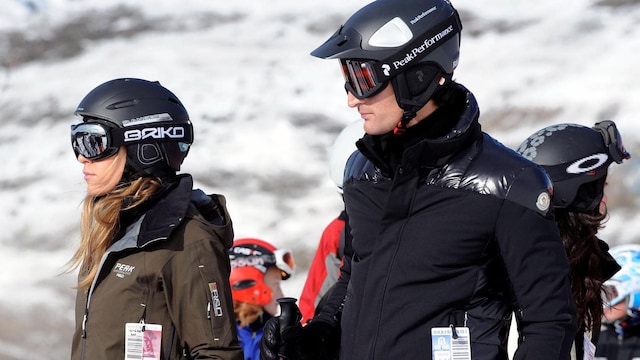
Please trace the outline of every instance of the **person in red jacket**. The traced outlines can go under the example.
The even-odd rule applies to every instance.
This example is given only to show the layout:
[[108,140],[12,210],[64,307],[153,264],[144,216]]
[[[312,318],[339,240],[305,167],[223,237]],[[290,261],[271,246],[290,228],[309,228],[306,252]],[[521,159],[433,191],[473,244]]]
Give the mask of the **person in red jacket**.
[[[339,277],[339,269],[343,253],[345,233],[344,231],[346,214],[343,209],[339,215],[328,224],[322,234],[315,254],[310,267],[299,301],[303,324],[308,320],[312,318]],[[338,192],[342,197],[342,182],[345,165],[349,157],[356,149],[355,142],[364,134],[361,120],[357,120],[344,128],[335,139],[331,147],[329,155],[330,175],[337,188]]]

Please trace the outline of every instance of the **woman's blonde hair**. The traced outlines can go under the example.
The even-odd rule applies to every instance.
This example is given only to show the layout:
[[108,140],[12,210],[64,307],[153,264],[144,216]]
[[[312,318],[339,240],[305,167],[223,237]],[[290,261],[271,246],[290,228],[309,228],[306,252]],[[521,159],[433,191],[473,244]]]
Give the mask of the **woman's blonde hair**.
[[241,327],[247,326],[255,321],[264,311],[262,306],[237,301],[233,300],[235,318],[239,323]]
[[[160,179],[152,177],[141,177],[131,182],[118,184],[110,193],[100,197],[88,195],[84,198],[81,220],[81,236],[80,245],[69,262],[68,270],[80,269],[77,288],[86,289],[91,285],[97,273],[101,259],[108,248],[114,241],[116,235],[120,229],[120,215],[121,211],[134,208],[149,199],[161,186]],[[127,156],[121,153],[116,156]]]

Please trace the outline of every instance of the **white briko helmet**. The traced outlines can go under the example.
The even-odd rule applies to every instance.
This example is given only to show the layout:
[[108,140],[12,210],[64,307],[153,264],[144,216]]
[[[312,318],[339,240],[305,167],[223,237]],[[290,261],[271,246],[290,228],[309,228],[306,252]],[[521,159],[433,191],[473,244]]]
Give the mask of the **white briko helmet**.
[[337,187],[340,194],[342,194],[343,181],[345,166],[347,161],[353,152],[357,150],[355,143],[364,135],[363,124],[364,120],[360,119],[347,125],[337,136],[329,150],[329,169],[331,178]]

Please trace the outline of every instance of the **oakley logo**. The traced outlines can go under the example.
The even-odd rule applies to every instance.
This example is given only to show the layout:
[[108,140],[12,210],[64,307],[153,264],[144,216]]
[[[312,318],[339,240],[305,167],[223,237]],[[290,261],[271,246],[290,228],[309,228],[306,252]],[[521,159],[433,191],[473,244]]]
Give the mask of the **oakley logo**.
[[146,139],[150,138],[157,139],[180,139],[185,137],[185,129],[182,127],[158,127],[154,128],[135,129],[124,131],[124,142],[137,141]]
[[588,172],[593,170],[599,167],[607,162],[608,158],[608,154],[598,153],[600,154],[595,154],[576,161],[566,168],[566,172],[572,174],[579,174]]

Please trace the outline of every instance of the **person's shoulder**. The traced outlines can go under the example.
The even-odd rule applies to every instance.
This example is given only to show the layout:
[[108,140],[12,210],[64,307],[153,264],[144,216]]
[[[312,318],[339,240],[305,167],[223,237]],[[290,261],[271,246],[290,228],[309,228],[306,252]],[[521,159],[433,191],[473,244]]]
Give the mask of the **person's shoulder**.
[[359,180],[372,179],[377,177],[377,171],[373,163],[368,160],[360,151],[355,151],[348,159],[345,165],[344,177],[343,182],[343,186],[345,186],[350,182],[354,180]]
[[227,221],[223,224],[216,224],[204,216],[198,208],[192,204],[189,208],[187,214],[183,220],[184,231],[182,234],[183,242],[185,247],[190,246],[202,241],[212,243],[215,248],[224,249],[229,249],[233,241],[233,229],[231,221]]
[[542,167],[523,157],[514,150],[507,147],[486,133],[483,140],[483,154],[481,163],[485,164],[490,177],[500,181],[502,187],[504,199],[526,207],[546,216],[549,211],[551,206],[552,183],[549,177]]

